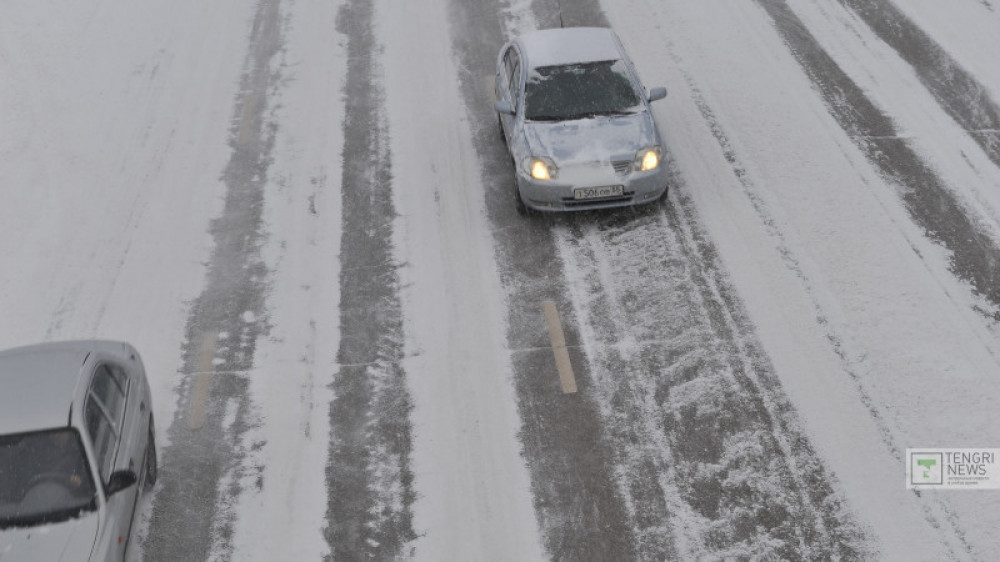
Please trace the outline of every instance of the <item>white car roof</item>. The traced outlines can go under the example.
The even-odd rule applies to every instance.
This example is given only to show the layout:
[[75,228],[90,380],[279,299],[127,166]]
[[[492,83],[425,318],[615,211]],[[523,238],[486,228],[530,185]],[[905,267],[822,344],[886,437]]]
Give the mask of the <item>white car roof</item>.
[[612,30],[605,28],[579,28],[562,28],[536,31],[520,36],[517,40],[521,46],[528,67],[531,68],[622,59],[625,55],[621,52],[616,36]]
[[70,426],[70,413],[85,362],[92,353],[99,352],[119,357],[123,361],[137,356],[134,348],[127,343],[102,340],[82,340],[74,341],[50,342],[0,351],[0,434],[10,434]]
[[0,434],[9,434],[69,426],[70,411],[82,366],[89,353],[80,349],[54,347],[50,345],[40,345],[0,353]]

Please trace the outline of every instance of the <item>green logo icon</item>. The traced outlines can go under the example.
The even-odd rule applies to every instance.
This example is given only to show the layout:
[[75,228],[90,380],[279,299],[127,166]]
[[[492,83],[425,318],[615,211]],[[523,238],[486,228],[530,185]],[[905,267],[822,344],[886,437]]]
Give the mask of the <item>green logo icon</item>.
[[939,452],[933,452],[925,450],[921,451],[914,451],[908,450],[909,461],[908,476],[908,485],[933,486],[944,485],[944,477],[943,470],[945,466],[945,461],[943,453]]
[[931,468],[935,466],[937,463],[936,459],[920,459],[916,461],[918,465],[923,468],[923,478],[928,479],[931,477],[930,472]]

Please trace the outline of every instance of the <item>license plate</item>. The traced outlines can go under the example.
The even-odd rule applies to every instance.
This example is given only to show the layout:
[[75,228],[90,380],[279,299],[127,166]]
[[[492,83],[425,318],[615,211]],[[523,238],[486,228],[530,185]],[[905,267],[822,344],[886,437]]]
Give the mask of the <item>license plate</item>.
[[609,197],[622,196],[624,193],[624,185],[616,185],[614,186],[604,186],[585,188],[578,188],[574,189],[574,199],[578,200],[585,199],[604,198]]

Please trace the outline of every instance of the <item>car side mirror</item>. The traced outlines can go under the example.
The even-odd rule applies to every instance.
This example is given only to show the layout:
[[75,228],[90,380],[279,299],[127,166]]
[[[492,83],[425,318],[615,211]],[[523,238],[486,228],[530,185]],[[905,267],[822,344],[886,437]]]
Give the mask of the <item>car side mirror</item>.
[[108,496],[110,496],[130,487],[138,482],[138,477],[133,470],[119,470],[111,474],[106,488]]
[[502,114],[514,115],[514,111],[509,101],[505,99],[502,99],[495,102],[494,107],[496,111]]
[[664,98],[667,96],[667,92],[666,88],[661,86],[652,88],[649,93],[648,100],[650,102],[656,101]]

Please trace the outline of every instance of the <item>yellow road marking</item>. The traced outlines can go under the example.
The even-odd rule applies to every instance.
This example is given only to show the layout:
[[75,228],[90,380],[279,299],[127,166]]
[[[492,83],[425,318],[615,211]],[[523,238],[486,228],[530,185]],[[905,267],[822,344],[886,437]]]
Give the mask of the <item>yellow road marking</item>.
[[577,393],[577,387],[565,341],[563,330],[560,322],[556,304],[552,301],[542,301],[542,306],[556,363],[558,373],[562,387],[563,393]]
[[189,407],[188,420],[188,427],[193,430],[201,428],[205,420],[205,410],[212,371],[217,333],[206,333],[200,351],[198,366],[198,374],[194,380]]
[[257,96],[256,92],[251,92],[249,98],[245,100],[242,109],[239,129],[238,134],[238,144],[243,145],[247,144],[249,134],[252,127],[251,123],[253,119],[257,104]]

